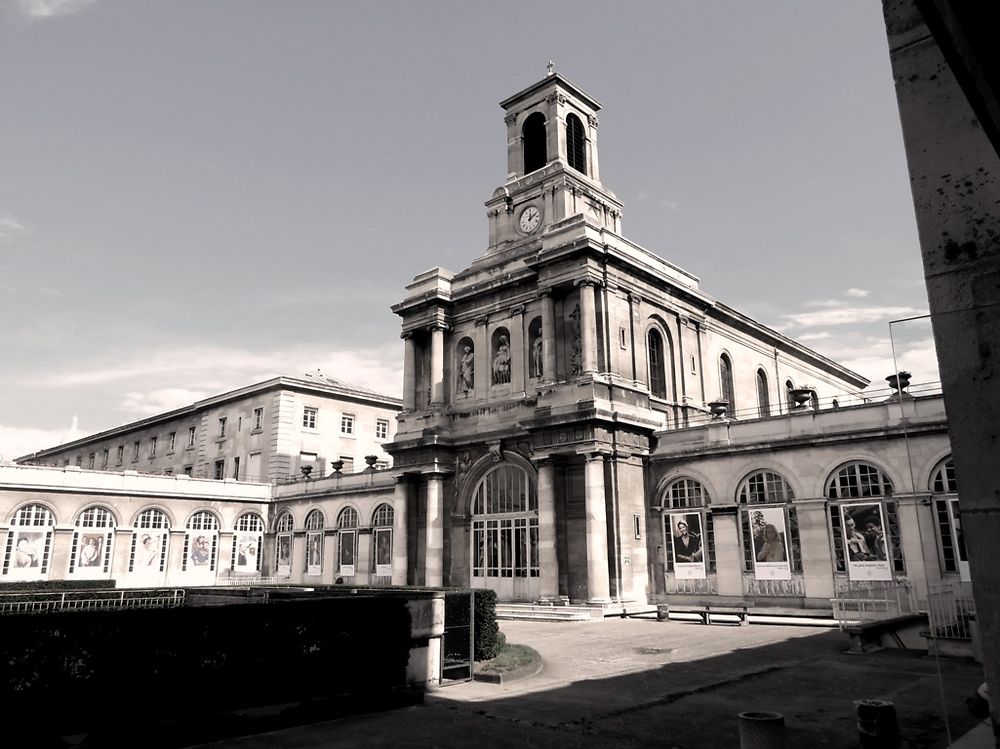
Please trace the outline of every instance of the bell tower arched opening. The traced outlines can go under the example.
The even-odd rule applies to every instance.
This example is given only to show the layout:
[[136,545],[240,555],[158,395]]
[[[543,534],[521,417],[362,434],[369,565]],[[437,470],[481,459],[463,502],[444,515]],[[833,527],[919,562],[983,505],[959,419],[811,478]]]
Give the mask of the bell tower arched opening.
[[545,117],[541,112],[535,112],[526,118],[522,127],[522,138],[524,158],[524,175],[544,167],[547,162],[547,155]]

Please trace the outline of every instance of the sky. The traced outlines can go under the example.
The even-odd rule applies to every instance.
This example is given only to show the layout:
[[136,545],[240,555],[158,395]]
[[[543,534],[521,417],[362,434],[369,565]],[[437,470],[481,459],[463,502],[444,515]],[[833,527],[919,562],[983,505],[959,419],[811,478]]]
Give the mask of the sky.
[[877,388],[893,370],[890,329],[899,367],[914,372],[914,383],[938,380],[928,321],[888,324],[927,312],[927,298],[880,4],[869,0],[648,2],[427,0],[348,2],[344,0],[0,0],[0,455],[8,459],[274,376],[316,370],[398,396],[403,376],[399,320],[389,311],[413,276],[434,266],[460,271],[485,252],[488,227],[483,203],[506,177],[506,132],[499,101],[544,77],[547,62],[602,103],[598,141],[602,182],[625,203],[622,234],[701,278],[701,290],[869,378]]

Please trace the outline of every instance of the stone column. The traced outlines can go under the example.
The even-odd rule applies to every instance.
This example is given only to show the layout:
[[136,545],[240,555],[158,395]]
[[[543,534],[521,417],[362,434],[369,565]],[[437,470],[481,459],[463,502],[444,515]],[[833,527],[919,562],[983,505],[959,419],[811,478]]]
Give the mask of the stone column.
[[584,374],[594,374],[597,370],[597,364],[596,309],[594,287],[596,283],[588,278],[578,282],[580,297],[580,324],[581,346],[581,369]]
[[556,342],[555,307],[552,289],[545,289],[540,292],[542,307],[542,328],[543,352],[543,374],[542,381],[551,382],[556,380]]
[[430,365],[431,375],[431,406],[444,404],[444,326],[436,323],[431,329],[431,361]]
[[610,583],[608,563],[608,536],[604,473],[604,456],[600,454],[586,455],[585,472],[586,537],[588,584],[588,603],[601,604],[610,603]]
[[424,584],[430,587],[440,587],[443,583],[443,479],[437,475],[429,475],[427,479],[427,488],[426,495],[427,499],[425,537],[425,569]]
[[393,514],[392,585],[406,585],[408,581],[408,548],[407,525],[409,497],[409,479],[405,476],[397,476],[394,492]]
[[415,408],[416,398],[415,343],[412,336],[412,332],[406,332],[401,335],[404,341],[403,408],[404,411],[410,411]]
[[717,570],[717,587],[719,595],[736,597],[743,596],[743,560],[740,549],[739,508],[725,507],[725,512],[713,512],[712,519],[713,520]]
[[511,393],[523,393],[525,389],[525,380],[527,369],[527,363],[530,356],[529,347],[525,345],[524,324],[524,305],[518,305],[511,309],[510,330],[511,366]]
[[488,318],[484,316],[475,320],[475,342],[474,395],[477,400],[485,399],[489,391],[491,374],[490,365],[490,342],[488,334]]
[[355,579],[358,583],[371,585],[374,581],[374,566],[372,557],[373,543],[373,532],[369,530],[368,532],[363,532],[359,528],[357,538],[357,546],[355,574]]
[[540,597],[553,599],[558,596],[559,571],[556,547],[555,506],[555,485],[554,466],[550,460],[543,460],[538,465],[538,553],[540,576]]

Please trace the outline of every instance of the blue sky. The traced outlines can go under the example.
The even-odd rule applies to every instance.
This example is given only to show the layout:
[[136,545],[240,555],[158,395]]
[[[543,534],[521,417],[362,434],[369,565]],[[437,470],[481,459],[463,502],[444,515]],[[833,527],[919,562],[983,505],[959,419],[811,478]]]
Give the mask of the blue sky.
[[[881,383],[892,369],[888,321],[926,312],[926,295],[880,6],[867,0],[720,2],[374,2],[215,0],[0,0],[0,316],[0,454],[8,458],[277,374],[316,369],[397,395],[401,388],[402,346],[390,307],[412,276],[437,264],[458,271],[486,250],[487,226],[483,203],[505,178],[505,130],[499,101],[544,76],[546,61],[603,103],[599,140],[602,181],[624,201],[623,234],[700,277],[704,291]],[[917,381],[937,379],[927,323],[893,326],[900,363]]]

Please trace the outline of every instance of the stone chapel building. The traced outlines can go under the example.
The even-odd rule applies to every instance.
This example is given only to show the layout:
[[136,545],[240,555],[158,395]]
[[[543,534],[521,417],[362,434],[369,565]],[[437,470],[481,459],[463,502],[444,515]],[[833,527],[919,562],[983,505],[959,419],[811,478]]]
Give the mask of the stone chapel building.
[[835,399],[834,406],[857,404],[868,380],[715,300],[700,289],[699,279],[622,236],[622,204],[601,181],[597,140],[599,102],[560,74],[554,72],[501,102],[506,126],[507,177],[486,202],[488,229],[487,251],[458,274],[438,267],[417,275],[393,310],[401,318],[405,349],[403,405],[394,442],[386,446],[399,473],[396,490],[397,522],[404,524],[409,584],[491,587],[505,600],[568,599],[576,603],[643,602],[662,586],[650,584],[654,543],[646,529],[651,494],[650,457],[656,434],[729,416],[759,418],[787,414],[796,404]]

